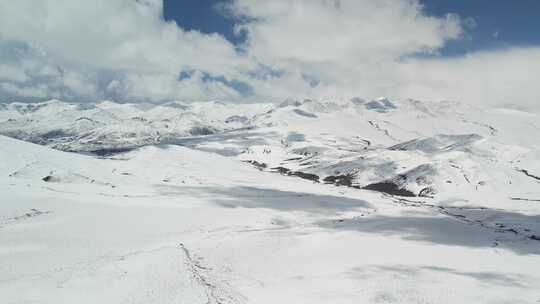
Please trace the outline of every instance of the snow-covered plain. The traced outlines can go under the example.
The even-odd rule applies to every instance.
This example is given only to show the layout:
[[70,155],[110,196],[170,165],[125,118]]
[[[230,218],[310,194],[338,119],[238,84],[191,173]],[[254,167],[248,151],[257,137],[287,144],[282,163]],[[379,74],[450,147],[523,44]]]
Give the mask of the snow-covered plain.
[[450,102],[391,101],[386,99],[367,101],[358,98],[348,101],[287,101],[280,105],[228,105],[212,103],[150,105],[102,103],[83,106],[54,101],[37,104],[0,104],[0,133],[42,145],[0,136],[0,299],[5,303],[540,303],[540,126],[537,114],[505,109],[482,109]]

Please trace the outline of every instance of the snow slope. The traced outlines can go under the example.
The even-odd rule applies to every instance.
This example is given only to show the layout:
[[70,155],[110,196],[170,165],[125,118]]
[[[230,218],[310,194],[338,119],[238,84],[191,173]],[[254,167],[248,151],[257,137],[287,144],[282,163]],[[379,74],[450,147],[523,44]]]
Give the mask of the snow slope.
[[142,146],[172,144],[234,157],[255,165],[260,169],[301,177],[317,181],[411,197],[419,196],[452,205],[497,206],[504,203],[507,208],[516,208],[516,201],[528,202],[540,201],[540,140],[539,115],[506,109],[484,109],[453,102],[425,102],[413,100],[390,100],[385,98],[369,101],[354,97],[350,100],[323,101],[317,100],[288,100],[277,106],[264,104],[230,105],[213,102],[187,104],[172,102],[160,105],[144,104],[118,104],[106,101],[94,104],[76,105],[55,100],[34,104],[11,103],[0,106],[0,134],[6,135],[67,151],[88,152],[103,156],[131,150]]
[[0,291],[4,303],[373,303],[536,303],[539,299],[540,242],[497,226],[528,227],[530,233],[540,234],[540,205],[529,202],[516,202],[529,207],[527,212],[490,208],[440,208],[371,191],[316,183],[303,179],[260,171],[233,158],[177,146],[146,147],[105,159],[58,151],[0,136]]
[[41,145],[0,136],[0,293],[3,303],[464,303],[537,303],[540,299],[540,135],[539,115],[506,109],[483,109],[457,103],[381,99],[368,101],[357,98],[348,101],[288,100],[279,105],[227,105],[218,103],[118,104],[110,102],[82,105],[70,104],[55,100],[34,104],[0,104],[0,133]]

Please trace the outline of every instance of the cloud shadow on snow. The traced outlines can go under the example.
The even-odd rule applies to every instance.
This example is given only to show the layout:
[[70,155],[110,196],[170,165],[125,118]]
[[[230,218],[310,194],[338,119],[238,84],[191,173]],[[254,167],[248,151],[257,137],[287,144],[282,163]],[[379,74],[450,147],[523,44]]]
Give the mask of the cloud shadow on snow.
[[[435,245],[443,245],[476,248],[502,248],[510,250],[516,253],[525,255],[529,254],[540,255],[540,242],[529,238],[524,235],[516,235],[510,231],[499,232],[494,229],[482,227],[478,225],[464,223],[450,217],[439,215],[427,216],[402,214],[401,216],[394,216],[376,215],[368,217],[355,218],[342,221],[328,220],[315,223],[320,227],[338,231],[355,231],[393,237],[394,236],[407,240],[425,242]],[[494,210],[499,213],[497,218],[512,218],[515,222],[530,224],[533,228],[530,233],[540,230],[540,216],[529,216],[521,214]]]
[[[293,212],[298,211],[320,216],[329,216],[328,220],[315,221],[314,226],[333,231],[355,231],[363,233],[369,233],[438,245],[455,246],[474,248],[500,248],[510,250],[518,254],[540,255],[540,242],[529,238],[525,235],[517,235],[508,231],[498,231],[478,225],[465,223],[445,215],[408,212],[402,213],[398,216],[380,215],[374,214],[366,216],[337,220],[334,216],[350,211],[373,210],[374,206],[366,201],[338,196],[326,195],[243,186],[229,188],[215,187],[177,187],[162,189],[164,195],[187,193],[206,199],[222,207],[229,208],[263,208],[286,212]],[[517,225],[519,223],[529,227],[529,234],[537,234],[540,230],[540,216],[529,216],[521,214],[496,210],[483,210],[490,219],[496,218],[501,220],[510,219]]]
[[462,271],[448,267],[432,266],[418,266],[396,265],[372,265],[365,267],[355,267],[348,272],[351,277],[363,280],[378,277],[380,278],[381,274],[390,276],[401,280],[416,279],[421,276],[426,276],[428,279],[430,274],[435,273],[441,273],[449,275],[468,278],[486,285],[507,287],[528,288],[526,282],[528,278],[520,274],[505,273],[486,271]]
[[314,214],[323,215],[333,215],[352,210],[372,208],[371,204],[363,200],[353,199],[344,197],[289,191],[284,191],[254,187],[240,186],[230,188],[210,187],[194,188],[186,189],[183,187],[177,190],[188,191],[192,194],[197,192],[208,198],[209,193],[211,201],[222,207],[229,208],[260,208],[271,209],[281,211],[301,211]]

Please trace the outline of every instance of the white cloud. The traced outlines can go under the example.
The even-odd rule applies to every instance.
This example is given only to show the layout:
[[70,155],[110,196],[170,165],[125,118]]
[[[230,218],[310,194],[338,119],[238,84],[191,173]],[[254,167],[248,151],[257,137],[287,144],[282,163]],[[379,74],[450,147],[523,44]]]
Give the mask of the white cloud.
[[2,80],[13,81],[22,82],[27,81],[28,77],[25,73],[20,67],[8,64],[0,64],[0,81]]
[[[148,82],[124,86],[134,91],[123,91],[124,95],[119,98],[143,97],[147,99],[176,98],[181,97],[192,98],[189,92],[180,91],[186,86],[175,82],[180,72],[184,70],[199,70],[211,75],[224,76],[233,79],[241,76],[242,72],[251,67],[251,61],[237,54],[232,44],[218,34],[208,35],[193,31],[184,31],[174,23],[164,22],[162,18],[162,0],[95,0],[91,1],[75,0],[19,0],[0,2],[0,41],[17,41],[14,52],[20,55],[15,61],[22,62],[47,61],[47,66],[59,67],[66,72],[51,79],[39,79],[38,70],[30,74],[35,82],[47,81],[49,86],[62,84],[76,95],[86,96],[99,95],[96,90],[103,89],[102,93],[106,93],[105,88],[98,88],[99,82],[98,76],[103,73],[117,75],[120,81],[137,78]],[[27,69],[20,67],[18,71],[10,71],[12,81],[25,82],[21,76]],[[0,62],[13,59],[0,58]],[[207,87],[214,87],[210,84],[202,84]],[[18,86],[26,86],[20,82]]]
[[[193,65],[212,72],[232,72],[245,64],[245,59],[236,56],[232,45],[219,35],[204,35],[200,33],[183,31],[173,23],[165,23],[161,18],[162,2],[157,0],[134,1],[130,0],[42,0],[38,2],[31,0],[20,0],[3,3],[0,12],[0,35],[5,39],[22,40],[43,49],[62,64],[68,63],[82,64],[97,68],[168,72],[177,73],[181,67]],[[217,65],[220,70],[213,70]]]
[[[334,97],[365,96],[371,98],[383,95],[395,97],[407,97],[430,100],[453,99],[471,103],[495,105],[514,104],[523,107],[539,107],[540,94],[536,82],[540,75],[539,48],[521,49],[511,49],[470,54],[462,57],[444,58],[437,56],[437,52],[448,40],[469,39],[466,29],[478,26],[472,18],[466,18],[462,21],[457,15],[447,15],[444,19],[426,16],[419,1],[411,0],[323,0],[295,1],[235,0],[229,7],[229,11],[239,16],[247,17],[251,21],[238,26],[238,30],[244,30],[248,35],[246,49],[251,56],[274,68],[288,71],[281,80],[272,79],[272,86],[282,87],[281,93],[292,95],[296,94],[323,98]],[[256,88],[270,94],[272,89],[265,83],[257,84]],[[306,79],[317,79],[316,85],[306,86]]]
[[392,60],[412,53],[433,51],[443,46],[446,40],[459,38],[461,31],[459,17],[450,14],[445,18],[428,17],[423,14],[421,5],[416,1],[390,0],[333,0],[321,0],[299,1],[277,0],[272,1],[258,0],[237,0],[231,4],[230,9],[234,14],[251,18],[256,20],[239,26],[239,30],[244,30],[249,34],[248,49],[252,55],[264,59],[311,63],[330,63],[343,65],[360,64],[369,61]]
[[237,30],[246,32],[248,39],[240,52],[222,36],[185,30],[162,18],[163,0],[22,0],[14,1],[0,0],[0,97],[52,97],[79,100],[107,98],[119,100],[167,100],[174,99],[195,100],[218,99],[229,101],[269,100],[278,101],[288,97],[348,98],[352,96],[375,97],[382,95],[423,99],[455,99],[467,102],[497,105],[509,103],[525,107],[537,107],[539,96],[535,81],[540,71],[539,48],[517,49],[480,53],[454,58],[442,58],[436,54],[450,40],[467,39],[466,30],[472,26],[474,20],[451,15],[439,18],[426,15],[419,0],[231,0],[226,7],[228,13],[240,19]]
[[502,105],[523,108],[540,109],[540,90],[538,90],[538,80],[540,76],[540,48],[516,48],[505,50],[475,53],[462,57],[447,59],[415,60],[399,66],[399,77],[405,81],[394,94],[402,96],[415,96],[422,99],[431,100],[449,99],[465,101],[474,104],[484,104],[492,106],[498,106]]
[[115,79],[108,84],[107,91],[115,96],[124,96],[131,99],[143,100],[147,99],[152,100],[172,100],[180,97],[189,96],[189,100],[219,100],[232,101],[239,100],[243,97],[238,92],[221,82],[217,81],[204,81],[202,72],[195,72],[189,79],[179,80],[175,77],[169,77],[169,75],[159,73],[153,74],[148,73],[142,74],[125,74],[122,80]]
[[9,94],[16,96],[30,97],[37,98],[54,97],[56,94],[52,92],[44,85],[40,85],[28,87],[28,86],[24,87],[20,87],[15,84],[6,82],[4,83],[0,83],[0,88]]

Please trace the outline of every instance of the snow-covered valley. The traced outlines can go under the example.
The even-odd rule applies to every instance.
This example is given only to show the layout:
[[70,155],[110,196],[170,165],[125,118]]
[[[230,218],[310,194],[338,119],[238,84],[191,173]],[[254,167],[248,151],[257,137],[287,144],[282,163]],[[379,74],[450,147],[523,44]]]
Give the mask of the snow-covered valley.
[[108,102],[84,105],[52,101],[35,104],[13,103],[0,105],[0,135],[0,158],[0,294],[4,303],[456,303],[538,303],[540,296],[540,129],[538,114],[506,109],[483,109],[457,103],[378,99],[370,102],[357,98],[344,101],[289,100],[277,106],[269,104],[234,105],[217,103],[119,104]]

